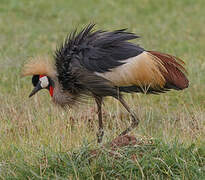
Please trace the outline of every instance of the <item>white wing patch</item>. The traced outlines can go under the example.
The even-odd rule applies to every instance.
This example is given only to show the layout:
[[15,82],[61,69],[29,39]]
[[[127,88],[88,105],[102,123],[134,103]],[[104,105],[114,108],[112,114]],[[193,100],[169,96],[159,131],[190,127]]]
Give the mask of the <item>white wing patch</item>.
[[43,76],[45,77],[41,77],[39,80],[41,83],[41,87],[44,88],[48,87],[49,83],[47,76]]
[[164,68],[160,61],[160,60],[153,56],[149,53],[145,51],[139,55],[128,59],[124,60],[125,64],[119,66],[110,70],[110,72],[100,73],[96,72],[97,75],[105,78],[112,82],[114,85],[119,86],[129,86],[133,85],[142,86],[149,86],[153,87],[158,86],[163,87],[164,83],[165,85],[165,80],[163,76],[160,71],[160,67],[162,69]]

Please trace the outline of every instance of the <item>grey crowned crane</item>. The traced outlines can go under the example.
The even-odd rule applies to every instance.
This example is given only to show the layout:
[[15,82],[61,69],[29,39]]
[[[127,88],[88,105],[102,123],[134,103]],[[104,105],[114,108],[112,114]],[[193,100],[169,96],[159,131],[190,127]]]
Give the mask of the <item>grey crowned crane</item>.
[[99,130],[97,134],[99,144],[103,137],[102,104],[103,98],[107,96],[112,96],[120,102],[129,113],[132,119],[131,125],[119,135],[124,135],[139,125],[139,118],[131,110],[123,98],[122,93],[137,93],[156,94],[163,93],[172,89],[177,90],[182,90],[188,87],[189,82],[185,75],[186,71],[183,66],[184,62],[178,58],[171,55],[154,51],[148,51],[137,45],[128,41],[140,37],[133,33],[127,32],[123,29],[110,32],[98,30],[99,31],[93,31],[94,24],[90,24],[78,33],[75,31],[68,36],[60,48],[56,50],[54,57],[55,62],[40,58],[35,58],[24,66],[22,72],[23,76],[32,76],[32,83],[34,88],[29,97],[33,96],[37,92],[42,89],[46,89],[50,92],[53,102],[63,107],[71,107],[80,102],[86,95],[94,98],[96,102],[98,111]]

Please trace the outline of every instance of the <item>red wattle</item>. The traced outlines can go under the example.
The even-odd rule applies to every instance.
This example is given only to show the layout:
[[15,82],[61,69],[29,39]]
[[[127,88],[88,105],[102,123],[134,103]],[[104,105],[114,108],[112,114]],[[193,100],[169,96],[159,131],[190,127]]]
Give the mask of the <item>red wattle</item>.
[[49,90],[51,97],[53,97],[53,87],[51,86],[50,85]]

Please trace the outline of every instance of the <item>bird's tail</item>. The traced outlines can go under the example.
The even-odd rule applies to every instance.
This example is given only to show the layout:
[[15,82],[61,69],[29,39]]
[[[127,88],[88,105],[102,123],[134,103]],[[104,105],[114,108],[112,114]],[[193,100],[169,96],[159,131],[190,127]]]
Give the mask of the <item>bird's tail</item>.
[[178,58],[171,55],[154,51],[148,51],[148,55],[153,59],[154,59],[160,63],[159,69],[165,80],[165,83],[164,88],[171,89],[181,90],[186,88],[189,86],[189,82],[186,76],[185,75],[187,72],[183,65],[185,64],[182,60]]

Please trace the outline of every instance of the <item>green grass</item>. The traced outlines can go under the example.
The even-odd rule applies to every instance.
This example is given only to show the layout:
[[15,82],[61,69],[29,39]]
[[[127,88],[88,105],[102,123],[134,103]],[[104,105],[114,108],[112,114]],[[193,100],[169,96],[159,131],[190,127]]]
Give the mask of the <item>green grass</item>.
[[[122,148],[117,150],[114,155],[111,155],[110,150],[105,148],[99,150],[97,157],[94,157],[90,152],[90,148],[89,144],[85,144],[79,149],[67,152],[54,152],[47,148],[41,147],[43,148],[30,152],[35,155],[35,160],[31,161],[19,158],[18,163],[12,162],[8,164],[2,164],[6,167],[3,175],[9,178],[23,179],[27,177],[31,179],[53,179],[51,178],[60,179],[144,179],[167,179],[171,178],[182,179],[203,179],[205,175],[201,173],[204,171],[204,166],[205,161],[203,157],[205,154],[201,149],[193,145],[186,147],[179,143],[175,143],[171,146],[155,140],[153,144],[130,146]],[[23,156],[27,153],[15,148],[17,158]]]
[[[109,0],[102,1],[96,0],[87,1],[45,0],[32,1],[28,0],[0,0],[0,179],[7,179],[87,179],[143,179],[204,179],[205,173],[205,90],[205,50],[205,36],[204,13],[205,5],[204,0],[183,0],[179,1],[169,0],[141,0],[119,1]],[[29,100],[28,95],[32,89],[31,78],[20,78],[21,66],[31,57],[38,55],[48,55],[52,58],[55,49],[63,40],[69,32],[76,28],[80,29],[90,22],[97,22],[96,29],[111,30],[125,28],[140,35],[141,39],[134,41],[149,50],[155,50],[172,54],[181,58],[186,62],[186,67],[189,73],[190,87],[184,91],[180,92],[175,91],[157,96],[153,95],[125,95],[130,106],[139,116],[141,121],[138,129],[134,130],[132,134],[139,138],[143,136],[155,138],[153,144],[145,144],[119,149],[120,158],[109,156],[108,149],[103,149],[98,158],[92,158],[89,151],[98,147],[96,142],[97,122],[96,109],[93,103],[82,106],[80,110],[76,109],[65,111],[53,105],[47,92],[42,92]],[[129,125],[129,116],[117,102],[107,97],[105,102],[104,111],[105,138],[104,136],[103,144],[110,141]],[[132,158],[131,154],[136,154],[136,158]]]

